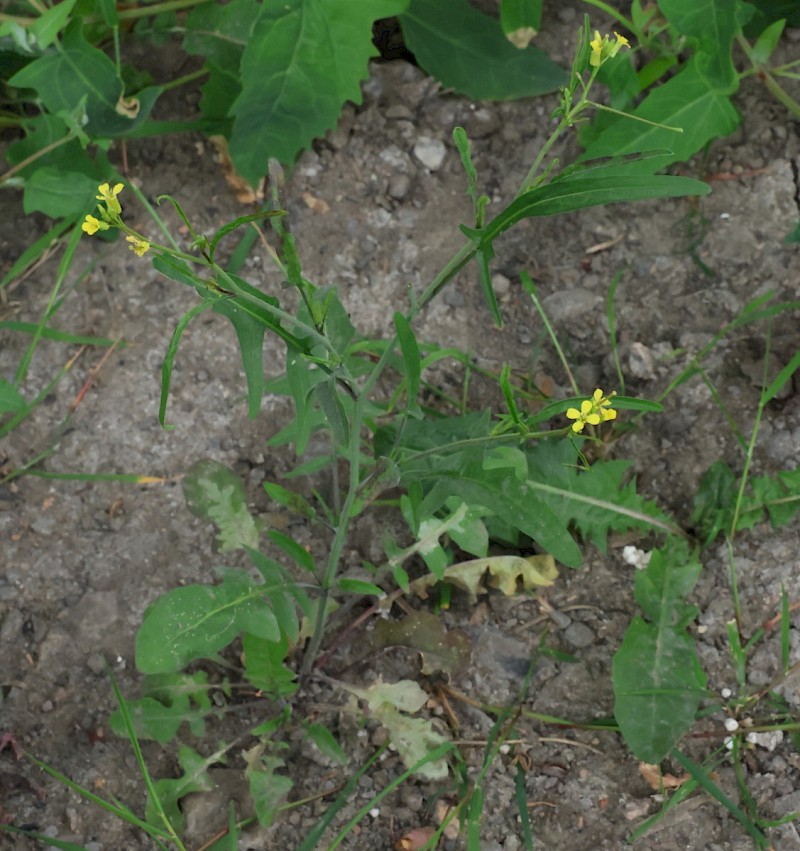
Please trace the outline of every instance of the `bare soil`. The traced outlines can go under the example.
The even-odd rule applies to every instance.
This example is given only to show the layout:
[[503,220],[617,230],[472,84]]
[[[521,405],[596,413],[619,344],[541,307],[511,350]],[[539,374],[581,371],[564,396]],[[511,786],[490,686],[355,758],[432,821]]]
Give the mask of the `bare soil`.
[[[222,317],[207,315],[190,326],[177,359],[166,432],[157,421],[161,361],[177,319],[195,302],[192,292],[164,279],[120,245],[85,239],[54,325],[62,329],[121,340],[111,354],[44,340],[37,350],[24,392],[33,395],[77,353],[77,359],[35,414],[0,447],[6,471],[57,445],[40,468],[53,473],[135,473],[159,478],[153,485],[21,477],[0,491],[0,732],[12,733],[25,749],[93,791],[143,811],[145,793],[129,744],[108,731],[108,716],[115,703],[103,660],[107,658],[125,694],[135,696],[140,681],[133,664],[135,634],[147,604],[179,584],[213,581],[213,567],[233,560],[215,553],[213,530],[187,511],[178,479],[201,457],[224,462],[244,476],[254,511],[278,525],[289,522],[260,488],[293,468],[296,458],[265,443],[293,414],[285,399],[267,396],[257,419],[248,420],[236,338]],[[519,270],[529,271],[583,388],[617,386],[604,300],[617,274],[616,321],[628,393],[653,399],[705,344],[752,299],[771,291],[777,300],[798,299],[800,248],[782,242],[798,218],[800,127],[756,80],[747,80],[736,98],[742,127],[681,169],[712,184],[710,196],[608,207],[524,224],[503,238],[495,264],[505,327],[494,329],[470,269],[420,318],[419,339],[467,349],[482,368],[498,371],[504,362],[566,394],[567,386],[536,312],[519,285]],[[406,307],[409,287],[420,290],[462,244],[457,225],[470,217],[464,179],[450,131],[461,124],[472,140],[483,192],[507,203],[550,129],[554,97],[511,103],[474,103],[444,91],[409,63],[374,63],[361,107],[347,107],[337,128],[301,157],[287,184],[287,203],[308,279],[337,286],[356,326],[366,334],[389,335],[393,311]],[[545,600],[560,616],[548,616],[542,598],[490,596],[475,607],[457,598],[445,621],[470,635],[473,661],[453,686],[477,701],[500,704],[517,696],[529,660],[546,628],[549,646],[575,656],[573,665],[545,658],[537,666],[525,706],[537,712],[584,720],[611,715],[610,664],[634,611],[631,568],[621,557],[623,544],[651,542],[619,538],[604,555],[588,545],[580,570],[565,569]],[[637,825],[660,805],[618,736],[519,721],[520,742],[494,763],[487,784],[481,850],[522,849],[513,778],[522,765],[536,846],[575,851],[622,848]],[[742,453],[705,383],[698,376],[669,395],[665,416],[651,417],[615,445],[614,456],[631,459],[641,488],[688,526],[693,495],[703,472],[719,457],[741,469]],[[142,835],[103,813],[6,750],[0,753],[0,817],[96,851],[151,848]],[[175,195],[198,230],[210,230],[245,212],[226,184],[213,148],[198,136],[135,141],[127,145],[128,176],[150,196]],[[779,530],[759,526],[737,539],[736,562],[748,634],[777,613],[782,587],[793,601],[800,599],[800,531],[796,523]],[[754,421],[765,354],[765,326],[743,326],[724,340],[704,362],[708,374],[745,435]],[[740,825],[708,797],[697,792],[637,844],[642,849],[744,850],[753,846]],[[695,634],[714,690],[735,684],[724,632],[732,610],[725,548],[709,552],[693,601],[702,609]],[[449,789],[411,782],[380,803],[341,846],[356,851],[387,851],[411,828],[433,823],[435,801]],[[800,759],[787,738],[773,750],[750,751],[743,770],[762,815],[776,819],[800,809]],[[794,469],[800,462],[800,392],[796,381],[765,409],[754,473]],[[316,682],[301,707],[331,725],[357,766],[372,753],[382,733],[347,714],[344,695]],[[244,762],[236,751],[217,775],[218,791],[186,801],[194,849],[226,825],[228,799],[247,803],[238,783]],[[418,659],[388,652],[357,659],[359,638],[335,659],[329,674],[356,683],[418,675]],[[286,755],[297,798],[337,787],[346,776],[299,738]],[[37,322],[55,285],[55,256],[11,289],[1,317]],[[274,828],[249,833],[240,848],[291,849],[330,802],[324,798],[282,816]],[[44,224],[35,217],[20,220],[20,198],[9,191],[0,197],[0,262],[5,270]],[[203,740],[183,728],[179,737],[205,753],[275,709],[255,704],[211,723]],[[796,311],[774,321],[768,368],[772,375],[794,355],[800,343]],[[359,525],[349,552],[353,564],[380,560],[380,531],[394,520],[383,516]],[[569,56],[579,17],[567,5],[540,36],[555,56]],[[403,769],[391,754],[360,783],[346,814],[352,815]],[[484,742],[493,720],[479,709],[455,702],[462,740]],[[751,685],[767,683],[779,665],[778,639],[766,639],[752,656]],[[1,331],[0,375],[11,379],[28,342],[23,334]],[[280,295],[280,279],[258,247],[244,272],[253,283]],[[176,748],[147,743],[144,751],[156,777],[176,771]],[[423,138],[444,143],[445,157],[433,172],[414,153]],[[800,849],[800,833],[792,822],[771,831],[775,849]],[[268,375],[280,373],[283,354],[271,341],[264,355]],[[126,212],[146,233],[153,226],[129,195]],[[90,385],[63,434],[58,425],[89,378]],[[191,115],[197,93],[161,107]],[[737,800],[733,767],[721,770],[718,783]],[[462,368],[439,376],[443,387],[460,392]],[[784,687],[784,698],[800,710],[800,687],[795,679]],[[325,544],[300,525],[291,532],[316,549]],[[27,849],[33,842],[0,836],[0,847]],[[699,759],[714,745],[706,739],[688,744]],[[568,139],[558,154],[567,162],[579,149]],[[784,49],[796,55],[800,32],[790,32]],[[790,639],[797,659],[800,641],[796,618]],[[465,848],[463,837],[443,841],[445,849]],[[487,404],[478,381],[471,401]],[[478,765],[483,749],[465,750]]]

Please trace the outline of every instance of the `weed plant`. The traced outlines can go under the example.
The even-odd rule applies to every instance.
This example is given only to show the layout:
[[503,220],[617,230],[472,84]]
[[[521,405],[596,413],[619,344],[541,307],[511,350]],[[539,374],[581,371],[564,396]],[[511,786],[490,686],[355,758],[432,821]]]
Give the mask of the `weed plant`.
[[[37,92],[44,110],[36,118],[57,137],[34,151],[20,143],[13,175],[24,181],[28,210],[46,153],[96,144],[98,154],[69,201],[73,224],[63,272],[69,268],[78,235],[123,235],[130,249],[169,279],[192,288],[198,299],[177,324],[164,360],[160,420],[165,425],[174,362],[186,326],[209,309],[229,319],[240,344],[250,415],[257,415],[265,391],[291,397],[296,416],[271,445],[290,445],[301,460],[293,475],[331,476],[330,497],[309,497],[273,481],[263,485],[269,498],[305,520],[326,543],[327,557],[320,563],[297,541],[249,514],[242,483],[221,465],[205,460],[190,470],[183,483],[189,508],[216,524],[220,551],[245,550],[253,569],[218,567],[211,583],[175,588],[150,605],[136,639],[136,666],[144,676],[142,698],[120,702],[111,726],[131,741],[149,795],[143,815],[76,786],[67,776],[29,757],[57,780],[148,834],[159,848],[185,848],[181,798],[210,787],[209,769],[242,748],[254,813],[230,813],[210,849],[232,849],[250,820],[269,826],[290,803],[294,780],[285,756],[288,737],[298,729],[335,763],[349,760],[323,718],[304,717],[301,701],[310,683],[321,682],[350,697],[364,715],[383,728],[406,768],[345,825],[337,821],[359,779],[380,757],[385,745],[351,775],[316,827],[297,842],[301,851],[338,847],[371,807],[412,776],[455,791],[454,803],[413,847],[434,848],[444,832],[455,827],[471,850],[479,847],[486,777],[523,720],[579,725],[587,720],[537,714],[524,682],[517,703],[481,708],[496,719],[477,770],[464,759],[457,736],[425,711],[430,694],[415,680],[361,684],[330,678],[325,669],[332,648],[401,599],[459,589],[473,599],[490,587],[509,596],[554,584],[560,568],[581,565],[580,538],[604,550],[609,532],[648,530],[661,540],[633,585],[641,616],[633,619],[613,660],[614,718],[591,723],[621,737],[639,761],[656,768],[670,760],[686,773],[671,794],[665,781],[663,810],[634,833],[635,838],[699,787],[714,797],[763,849],[771,823],[760,817],[738,771],[740,804],[721,788],[712,772],[725,760],[740,766],[750,735],[779,732],[797,736],[800,726],[773,690],[798,667],[789,652],[791,602],[785,594],[774,622],[780,641],[781,673],[767,689],[748,686],[748,654],[768,633],[744,634],[733,555],[737,532],[764,520],[786,524],[800,505],[800,470],[752,479],[748,474],[764,409],[800,366],[800,353],[764,387],[739,474],[719,463],[710,468],[695,499],[696,536],[689,535],[625,477],[629,462],[607,458],[606,439],[630,411],[633,420],[662,411],[661,401],[679,385],[701,372],[704,358],[732,330],[800,307],[758,298],[717,335],[656,401],[637,399],[607,389],[578,387],[529,274],[520,270],[521,286],[540,314],[574,394],[557,401],[523,392],[507,366],[495,379],[505,406],[499,411],[449,413],[422,403],[427,371],[455,353],[417,339],[414,321],[463,268],[474,261],[490,317],[499,326],[502,316],[489,274],[497,237],[524,219],[639,199],[705,195],[709,186],[693,179],[657,173],[736,125],[730,98],[741,76],[730,59],[735,42],[768,79],[791,69],[763,70],[785,23],[768,22],[752,48],[742,32],[752,4],[704,4],[718,12],[712,34],[700,4],[661,3],[661,14],[633,2],[630,20],[604,5],[656,58],[634,74],[628,37],[593,32],[586,21],[554,115],[556,124],[510,204],[490,217],[464,130],[454,131],[473,210],[462,247],[403,312],[394,314],[392,339],[369,339],[353,326],[334,288],[309,281],[281,204],[282,174],[272,160],[269,199],[260,212],[238,218],[209,236],[197,232],[176,199],[166,196],[192,236],[190,253],[130,228],[122,204],[125,182],[98,153],[131,109],[144,116],[158,95],[151,86],[138,90],[138,107],[126,106],[118,56],[114,90],[102,95],[110,125],[89,139],[84,121],[96,92],[65,106],[46,97],[40,75],[89,55],[86,22],[70,16],[79,6],[67,1],[41,14],[33,24],[5,18],[0,35],[22,39],[43,54],[19,69],[10,83]],[[732,609],[728,635],[737,688],[721,696],[709,691],[690,627],[698,611],[689,601],[707,546],[723,534],[729,549]],[[208,670],[218,670],[226,697],[239,688],[226,678],[232,646],[241,662],[236,677],[262,700],[264,716],[236,740],[211,749],[180,744],[181,778],[151,779],[140,741],[172,742],[185,724],[202,741],[204,718],[225,712],[211,702]],[[246,24],[230,144],[233,161],[250,184],[258,183],[267,151],[290,160],[300,143],[275,152],[266,139],[236,135],[256,121],[246,110],[251,58],[285,22],[278,13],[259,12],[256,21],[235,17],[248,3],[198,6],[191,16],[212,15],[218,30]],[[235,232],[259,230],[262,223],[271,226],[273,261],[298,298],[297,310],[258,289],[216,259],[221,241]],[[387,642],[419,650],[423,673],[446,679],[463,664],[470,650],[422,605],[398,618]],[[383,563],[352,565],[344,555],[355,521],[380,502],[396,507],[408,528],[408,546],[386,539]],[[718,744],[698,762],[682,744],[699,717],[724,716]],[[587,154],[567,168],[549,157],[556,140],[599,109],[600,119],[581,126]],[[285,370],[278,379],[265,383],[261,354],[267,333],[285,344]],[[403,12],[403,29],[412,34],[419,9],[434,14],[433,2],[376,2],[370,15]],[[516,783],[520,836],[528,849],[534,842],[521,768]],[[2,396],[13,429],[32,407],[9,382]],[[225,57],[210,59],[207,104],[220,95]],[[629,118],[620,113],[668,68],[678,73],[644,99]],[[503,27],[517,39],[536,19],[510,17],[513,4],[504,2]],[[116,31],[124,15],[102,5],[96,25]],[[605,79],[613,93],[610,107],[589,98],[596,81]],[[492,554],[492,540],[512,551],[536,549],[537,556]],[[283,564],[263,552],[262,535],[286,557]],[[328,451],[307,458],[311,437],[323,439]],[[58,289],[31,346],[46,333]],[[76,844],[38,836],[52,846],[75,850]],[[689,92],[677,107],[664,92]],[[88,215],[85,188],[100,202]],[[678,60],[686,43],[693,46],[690,60]]]

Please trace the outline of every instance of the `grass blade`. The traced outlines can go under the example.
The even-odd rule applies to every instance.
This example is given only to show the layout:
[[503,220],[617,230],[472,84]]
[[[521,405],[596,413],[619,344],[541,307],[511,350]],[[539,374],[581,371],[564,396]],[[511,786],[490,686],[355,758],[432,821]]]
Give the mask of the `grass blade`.
[[769,840],[747,816],[714,782],[704,768],[683,754],[677,749],[673,749],[671,756],[683,769],[691,775],[698,784],[702,788],[722,806],[736,819],[753,839],[759,849],[767,849],[769,845]]

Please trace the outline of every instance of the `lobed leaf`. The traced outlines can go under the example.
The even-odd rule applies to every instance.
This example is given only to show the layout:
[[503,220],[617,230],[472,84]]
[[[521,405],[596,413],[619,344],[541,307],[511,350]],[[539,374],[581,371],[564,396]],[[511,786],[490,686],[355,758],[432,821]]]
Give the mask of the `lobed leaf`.
[[281,637],[278,623],[266,597],[267,593],[265,586],[254,584],[247,571],[227,569],[222,582],[218,586],[192,585],[175,589],[156,600],[147,610],[136,638],[136,666],[143,673],[167,673],[179,671],[194,659],[210,657],[226,646],[241,632],[249,632],[264,639],[276,641]]
[[184,496],[189,510],[195,515],[213,522],[218,527],[218,539],[221,551],[228,551],[246,547],[258,547],[259,535],[258,526],[248,510],[244,488],[240,478],[225,466],[213,460],[205,459],[195,463],[186,474],[182,483]]
[[625,740],[638,759],[651,764],[659,764],[694,723],[698,706],[705,695],[706,678],[701,668],[692,637],[685,630],[696,614],[696,609],[683,601],[693,588],[700,570],[699,561],[684,542],[672,539],[667,549],[653,551],[648,567],[636,577],[635,598],[653,623],[636,617],[627,629],[621,646],[614,656],[612,666],[612,681],[615,698],[614,714]]
[[241,61],[241,91],[231,107],[234,122],[230,142],[230,154],[238,172],[254,187],[267,172],[268,159],[273,158],[290,165],[298,152],[335,125],[345,101],[361,102],[360,82],[367,77],[367,60],[378,53],[370,40],[374,20],[395,15],[405,9],[408,0],[312,0],[286,0],[286,2],[263,4],[247,41]]
[[689,635],[666,624],[649,624],[640,618],[635,618],[626,631],[621,648],[613,655],[612,680],[615,697],[614,714],[624,738],[636,757],[644,762],[656,764],[662,761],[693,724],[699,704],[705,695],[706,678],[699,665],[694,643]]

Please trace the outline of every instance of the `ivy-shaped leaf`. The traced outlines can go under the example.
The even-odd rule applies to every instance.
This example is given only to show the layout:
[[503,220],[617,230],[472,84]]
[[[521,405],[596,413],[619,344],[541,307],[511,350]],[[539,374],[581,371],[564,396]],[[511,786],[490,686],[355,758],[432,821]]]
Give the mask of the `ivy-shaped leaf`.
[[336,124],[345,100],[361,103],[360,82],[367,77],[367,60],[377,53],[371,38],[373,21],[403,12],[409,0],[285,0],[285,2],[263,4],[242,57],[241,67],[242,89],[231,110],[235,118],[229,148],[236,170],[254,187],[267,172],[268,159],[274,158],[286,164],[292,163],[297,153]]
[[88,43],[84,38],[82,19],[75,19],[66,27],[61,47],[58,51],[45,54],[23,68],[8,81],[10,86],[35,89],[43,105],[53,115],[60,112],[71,113],[84,96],[86,100],[85,111],[87,122],[83,129],[95,138],[112,137],[127,134],[146,119],[162,90],[159,86],[138,91],[134,102],[123,102],[124,87],[112,60],[101,51]]

